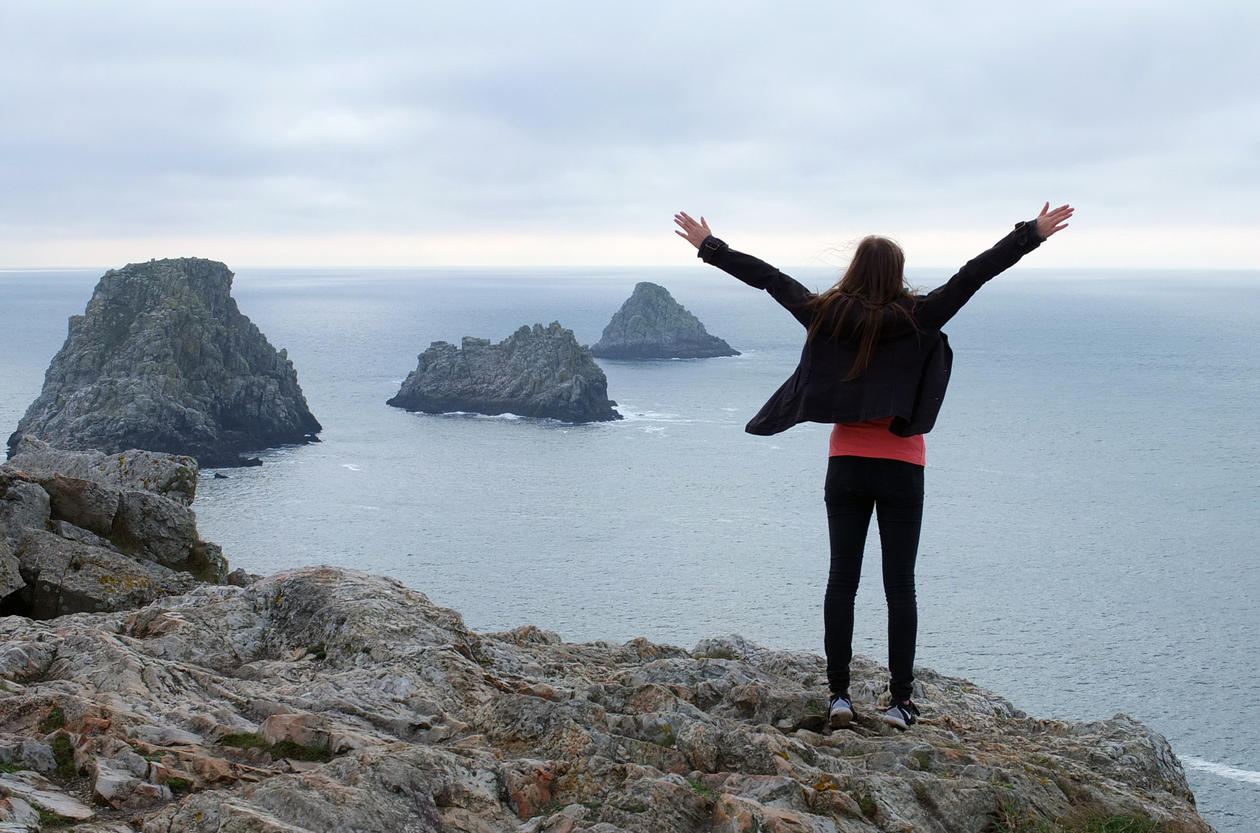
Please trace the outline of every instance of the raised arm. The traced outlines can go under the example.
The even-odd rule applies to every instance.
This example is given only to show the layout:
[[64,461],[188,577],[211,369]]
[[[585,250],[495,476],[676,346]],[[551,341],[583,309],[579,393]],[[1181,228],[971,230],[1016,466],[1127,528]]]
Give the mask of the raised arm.
[[983,284],[1016,263],[1026,254],[1036,248],[1047,238],[1066,227],[1075,209],[1067,205],[1051,210],[1047,202],[1035,220],[1018,223],[1010,233],[991,248],[969,261],[947,282],[920,299],[915,308],[915,320],[924,329],[939,329],[952,318]]
[[709,264],[717,267],[752,287],[765,290],[803,325],[808,326],[811,319],[810,313],[801,307],[803,303],[814,296],[806,287],[771,265],[752,256],[730,249],[727,244],[714,236],[703,217],[697,222],[684,212],[679,212],[674,219],[679,228],[674,232],[697,248],[697,256]]

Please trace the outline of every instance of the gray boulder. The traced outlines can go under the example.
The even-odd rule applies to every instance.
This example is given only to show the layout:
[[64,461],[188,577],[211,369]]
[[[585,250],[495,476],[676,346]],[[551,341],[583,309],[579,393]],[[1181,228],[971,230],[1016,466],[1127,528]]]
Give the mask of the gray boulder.
[[0,599],[7,597],[23,587],[25,583],[20,575],[19,562],[8,541],[4,536],[0,534]]
[[419,358],[418,368],[408,375],[397,395],[386,402],[392,406],[429,413],[466,412],[494,415],[507,413],[579,423],[622,419],[607,396],[607,378],[593,359],[589,349],[579,345],[571,331],[554,322],[548,327],[526,326],[496,345],[485,339],[464,337],[461,349],[446,342],[434,342]]
[[241,453],[278,445],[311,441],[322,428],[309,410],[286,352],[275,350],[229,296],[233,274],[223,263],[197,258],[180,258],[133,264],[104,274],[82,316],[70,317],[68,338],[47,369],[43,391],[28,409],[8,443],[11,456],[24,435],[30,434],[65,449],[94,449],[113,454],[132,447],[195,456],[202,466],[241,465]]
[[199,467],[197,460],[191,457],[133,449],[110,455],[99,451],[71,451],[54,446],[27,435],[17,442],[8,463],[42,483],[57,474],[88,480],[110,489],[138,489],[157,493],[187,506],[195,499]]
[[142,606],[161,597],[186,592],[198,583],[191,576],[150,562],[132,558],[111,550],[66,539],[50,532],[27,530],[20,542],[17,551],[20,572],[25,585],[22,591],[23,614],[31,618],[46,619],[71,613],[123,610]]
[[[187,504],[197,477],[196,460],[133,450],[100,460],[77,452],[61,452],[43,443],[27,441],[20,446],[27,452],[0,466],[0,613],[46,618],[77,612],[94,612],[135,608],[163,596],[186,591],[200,581],[223,583],[228,576],[228,565],[217,545],[200,540],[194,514]],[[143,488],[149,482],[166,493]],[[30,470],[19,467],[18,463],[30,463]],[[87,477],[64,475],[67,470]]]
[[593,355],[602,358],[634,359],[699,358],[741,355],[722,339],[710,334],[696,317],[676,301],[664,287],[651,282],[639,282],[631,296],[606,326],[600,340],[590,348]]

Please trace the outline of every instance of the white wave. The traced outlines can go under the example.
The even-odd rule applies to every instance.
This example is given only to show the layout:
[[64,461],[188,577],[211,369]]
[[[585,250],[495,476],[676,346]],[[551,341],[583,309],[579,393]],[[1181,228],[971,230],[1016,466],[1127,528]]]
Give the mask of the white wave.
[[1238,781],[1260,785],[1260,772],[1243,769],[1191,756],[1182,755],[1180,759],[1185,767],[1206,772],[1222,777]]
[[518,420],[526,418],[513,413],[505,413],[493,415],[483,414],[475,412],[459,411],[449,411],[436,414],[438,416],[454,416],[490,420]]
[[667,429],[663,426],[644,426],[641,430],[646,433],[654,433],[663,432]]
[[347,463],[348,464],[342,464],[342,467],[347,469],[351,471],[360,471],[361,467],[355,464],[351,464]]

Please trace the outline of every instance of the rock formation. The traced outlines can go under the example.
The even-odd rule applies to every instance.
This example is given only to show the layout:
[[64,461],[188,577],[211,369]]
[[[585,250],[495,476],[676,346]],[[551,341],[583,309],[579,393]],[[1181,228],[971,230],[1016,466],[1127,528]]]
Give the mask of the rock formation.
[[710,334],[697,318],[675,300],[664,287],[650,282],[639,282],[631,296],[606,326],[599,342],[591,347],[592,355],[602,358],[637,359],[684,358],[700,358],[741,355],[723,340]]
[[195,494],[197,470],[194,458],[133,450],[110,456],[99,452],[64,452],[29,437],[22,440],[9,462],[0,466],[0,614],[14,614],[43,619],[71,613],[121,610],[139,607],[165,595],[185,592],[201,581],[223,582],[227,577],[227,563],[217,545],[200,540],[191,503]]
[[615,403],[607,398],[607,379],[586,348],[579,345],[571,331],[554,322],[548,328],[523,326],[504,341],[494,345],[487,339],[464,337],[461,349],[444,341],[434,342],[419,358],[418,368],[408,375],[397,395],[386,402],[391,406],[430,413],[467,412],[494,415],[507,413],[579,423],[621,419],[614,409]]
[[886,671],[859,657],[853,669],[858,718],[849,729],[826,731],[825,662],[813,654],[763,649],[737,637],[704,640],[691,651],[647,642],[570,644],[537,626],[481,636],[467,629],[459,616],[395,582],[349,570],[310,568],[277,574],[246,587],[204,586],[134,612],[81,615],[48,622],[0,618],[0,828],[35,832],[40,818],[79,822],[79,833],[323,833],[330,831],[589,833],[675,833],[1145,830],[1211,833],[1197,814],[1179,762],[1163,738],[1127,716],[1079,724],[1030,718],[1001,698],[963,681],[921,669],[915,693],[925,719],[902,735],[874,717]]
[[104,274],[82,316],[70,317],[68,339],[49,365],[41,395],[32,403],[8,442],[10,453],[24,435],[33,435],[64,449],[94,449],[111,453],[134,447],[196,457],[202,467],[243,464],[239,453],[310,440],[322,429],[309,410],[286,352],[276,351],[229,297],[233,273],[223,264],[193,257],[134,264]]

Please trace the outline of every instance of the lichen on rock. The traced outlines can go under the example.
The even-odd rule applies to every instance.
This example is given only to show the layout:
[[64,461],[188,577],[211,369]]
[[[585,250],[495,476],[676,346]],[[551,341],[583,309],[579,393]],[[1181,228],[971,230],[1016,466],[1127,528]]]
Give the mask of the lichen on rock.
[[685,358],[703,358],[741,355],[722,339],[709,334],[699,319],[678,303],[664,287],[650,282],[639,282],[631,295],[606,326],[600,340],[590,348],[593,355],[600,358],[637,359]]
[[622,419],[607,396],[607,377],[593,359],[589,349],[578,344],[573,332],[554,322],[549,326],[523,326],[497,345],[484,338],[464,337],[460,349],[445,341],[434,342],[418,359],[417,369],[408,375],[397,394],[386,403],[392,406],[428,413],[466,412],[490,415],[511,414],[579,423]]
[[229,296],[233,275],[223,263],[197,258],[178,258],[133,264],[104,273],[83,315],[71,317],[66,341],[48,367],[42,392],[28,409],[8,443],[11,454],[24,435],[32,435],[65,449],[93,449],[112,453],[133,447],[193,456],[203,467],[241,465],[241,453],[279,445],[311,441],[322,428],[307,406],[286,351],[275,349]]

